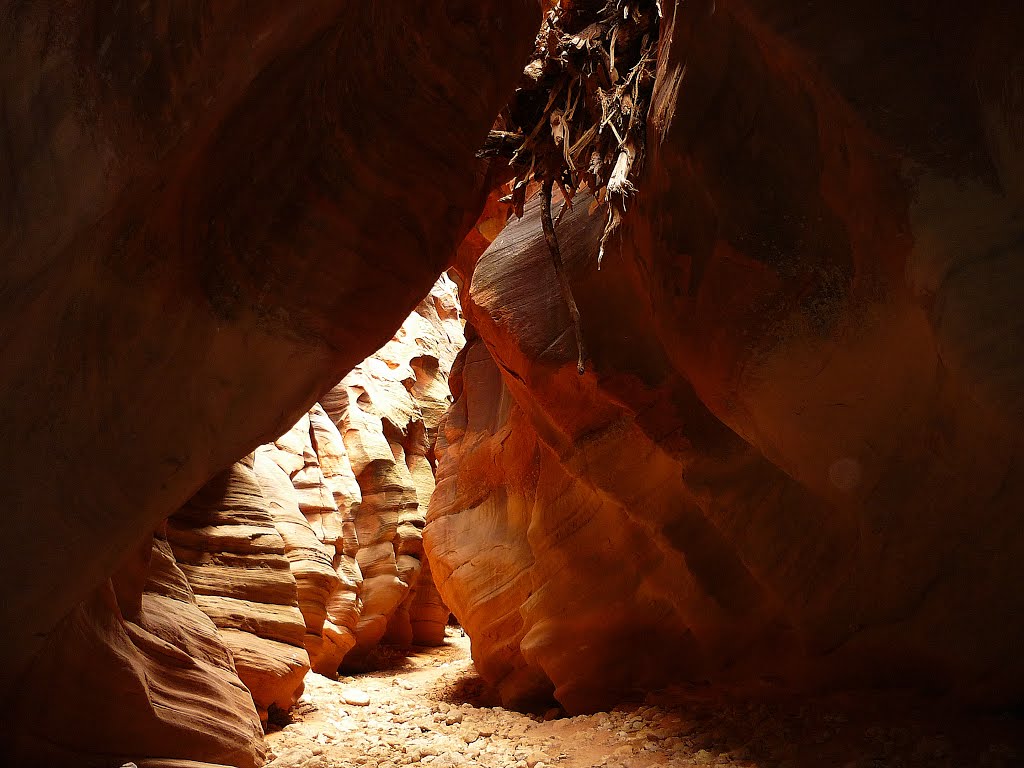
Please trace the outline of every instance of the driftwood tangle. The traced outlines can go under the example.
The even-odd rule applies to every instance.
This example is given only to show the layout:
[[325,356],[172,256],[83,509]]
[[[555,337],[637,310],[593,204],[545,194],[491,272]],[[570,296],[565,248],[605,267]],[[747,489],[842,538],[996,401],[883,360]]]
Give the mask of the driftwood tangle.
[[572,317],[579,351],[578,372],[583,375],[585,356],[579,315],[561,260],[550,212],[553,186],[557,184],[568,207],[576,191],[586,184],[608,212],[598,255],[599,269],[608,237],[620,226],[628,198],[636,192],[636,180],[643,163],[647,122],[656,75],[662,8],[657,0],[560,0],[547,14],[536,40],[534,55],[524,71],[520,86],[478,155],[506,158],[516,170],[509,199],[517,216],[522,217],[529,182],[541,182],[543,225],[562,293]]

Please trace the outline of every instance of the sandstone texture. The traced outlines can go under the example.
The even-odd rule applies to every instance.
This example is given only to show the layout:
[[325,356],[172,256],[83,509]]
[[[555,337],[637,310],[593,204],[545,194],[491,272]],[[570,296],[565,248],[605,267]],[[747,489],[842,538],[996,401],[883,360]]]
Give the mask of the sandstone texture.
[[576,376],[574,336],[542,234],[537,201],[504,230],[474,266],[463,264],[464,310],[474,330],[451,379],[457,400],[437,442],[440,462],[424,543],[442,596],[472,636],[474,659],[511,705],[553,696],[571,712],[589,711],[674,680],[813,689],[823,686],[910,685],[988,704],[1016,700],[1024,689],[1024,667],[1017,649],[1024,634],[1024,533],[1019,525],[1024,378],[1021,231],[1020,49],[1010,41],[1022,30],[1023,11],[1000,2],[965,7],[858,3],[808,8],[790,2],[681,3],[667,45],[666,87],[680,81],[678,107],[666,138],[651,133],[644,183],[598,272],[596,260],[603,219],[582,193],[556,229],[582,316],[588,355],[586,376]]
[[12,740],[4,746],[5,765],[65,765],[105,767],[143,758],[182,755],[207,763],[252,768],[263,764],[262,730],[252,696],[237,675],[231,647],[198,603],[166,540],[149,535],[124,559],[115,575],[66,616],[15,687],[9,711]]
[[11,438],[0,452],[0,495],[8,509],[0,581],[31,586],[10,590],[0,605],[1,691],[19,675],[60,621],[109,577],[123,555],[224,467],[287,429],[356,364],[386,341],[448,263],[478,214],[488,188],[485,166],[473,156],[513,87],[539,23],[539,8],[531,0],[331,3],[120,3],[28,4],[0,2],[0,77],[3,81],[0,192],[0,327],[4,328],[0,429]]
[[[545,712],[554,722],[663,688],[714,697],[886,685],[943,693],[989,707],[1024,696],[1024,531],[1019,522],[1024,493],[1024,236],[1024,9],[1010,1],[811,4],[782,0],[665,1],[656,102],[677,107],[648,137],[642,185],[597,271],[603,212],[582,190],[556,229],[588,342],[586,375],[577,376],[575,339],[534,202],[507,226],[498,170],[474,157],[518,80],[547,0],[457,0],[272,3],[0,3],[0,328],[0,468],[5,530],[0,565],[0,690],[9,706],[0,731],[12,765],[262,765],[261,725],[348,663],[358,668],[380,642],[442,644],[449,606],[471,635],[474,663],[505,705]],[[375,685],[343,682],[365,728],[405,716],[372,744],[337,710],[327,733],[362,750],[365,764],[431,763],[547,768],[565,759],[554,743],[521,740],[523,720],[430,705],[402,715]],[[607,764],[773,764],[795,730],[770,712],[754,726],[761,743],[734,743],[729,722],[700,737],[651,708],[577,723],[602,726]],[[805,764],[1014,765],[1020,751],[1002,743],[965,758],[939,735],[887,730],[876,747],[862,764],[821,752]],[[273,755],[279,767],[325,763],[327,732]],[[829,740],[841,722],[813,718],[809,738]],[[467,326],[448,280],[429,285],[453,263]],[[633,735],[650,724],[665,738]]]
[[452,400],[447,375],[464,340],[455,285],[444,275],[388,344],[364,361],[322,399],[324,409],[338,427],[359,492],[359,502],[354,506],[355,558],[362,581],[359,592],[361,606],[355,636],[358,658],[382,640],[398,644],[439,642],[448,616],[428,570],[423,570],[422,530],[434,485],[433,458],[438,426]]
[[[262,732],[273,710],[288,711],[300,698],[310,669],[333,678],[350,651],[368,652],[379,642],[440,644],[449,614],[423,561],[421,533],[432,489],[434,446],[439,423],[451,401],[447,375],[464,340],[455,284],[443,276],[386,346],[347,377],[324,401],[336,404],[339,393],[353,392],[359,412],[342,420],[345,438],[322,406],[316,403],[291,429],[214,477],[160,528],[129,553],[110,580],[60,622],[18,684],[13,726],[17,728],[15,762],[109,766],[114,761],[132,759],[140,765],[173,757],[248,768],[262,763]],[[75,723],[55,737],[44,713],[51,710]],[[366,697],[354,689],[350,703]]]
[[276,521],[254,469],[255,457],[250,455],[210,482],[180,510],[170,518],[167,529],[174,556],[196,595],[196,603],[215,622],[232,653],[239,676],[250,692],[264,721],[271,705],[287,711],[301,693],[301,682],[311,665],[304,644],[307,626],[299,606],[296,574],[306,577],[303,560],[295,564],[286,555],[287,546],[278,528],[285,530],[295,552],[295,536],[291,520]]

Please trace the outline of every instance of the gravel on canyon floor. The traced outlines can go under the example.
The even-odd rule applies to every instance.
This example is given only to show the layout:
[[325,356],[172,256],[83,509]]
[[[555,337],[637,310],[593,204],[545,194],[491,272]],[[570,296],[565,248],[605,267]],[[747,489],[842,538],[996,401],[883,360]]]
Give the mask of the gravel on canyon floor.
[[414,650],[384,671],[333,680],[312,673],[307,676],[304,694],[283,725],[272,726],[266,738],[270,751],[269,768],[399,768],[410,764],[436,768],[636,768],[725,765],[741,768],[1007,768],[1024,765],[1024,724],[1017,713],[963,719],[911,697],[827,697],[811,700],[726,695],[698,689],[664,692],[607,712],[571,717],[554,708],[542,715],[528,715],[488,705],[488,692],[471,665],[469,640],[454,632],[439,648]]

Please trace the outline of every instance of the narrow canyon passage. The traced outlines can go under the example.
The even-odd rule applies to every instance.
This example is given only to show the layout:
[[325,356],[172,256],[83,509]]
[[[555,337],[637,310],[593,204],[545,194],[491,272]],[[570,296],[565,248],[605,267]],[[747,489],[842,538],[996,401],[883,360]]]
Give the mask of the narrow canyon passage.
[[764,0],[163,0],[0,1],[0,682],[1,768],[393,768],[555,768],[731,765],[737,768],[1021,768],[1024,755],[1024,5],[1018,1]]

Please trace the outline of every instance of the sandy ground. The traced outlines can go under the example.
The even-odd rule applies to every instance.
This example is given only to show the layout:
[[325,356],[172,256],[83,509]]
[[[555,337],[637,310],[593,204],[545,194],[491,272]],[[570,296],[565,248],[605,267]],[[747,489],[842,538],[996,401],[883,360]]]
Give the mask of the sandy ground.
[[877,697],[755,700],[695,689],[663,693],[609,712],[571,718],[552,710],[548,719],[480,705],[490,697],[471,665],[469,640],[451,629],[444,647],[416,650],[387,660],[388,670],[333,681],[313,673],[307,677],[305,693],[286,721],[272,727],[266,738],[271,751],[271,768],[397,768],[401,766],[516,768],[652,768],[656,766],[732,765],[741,768],[1013,768],[1024,765],[1024,720],[1019,712],[964,718],[921,699],[890,694]]

